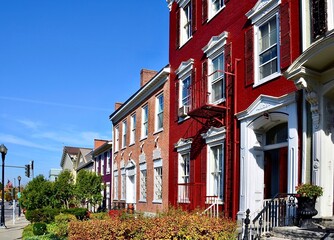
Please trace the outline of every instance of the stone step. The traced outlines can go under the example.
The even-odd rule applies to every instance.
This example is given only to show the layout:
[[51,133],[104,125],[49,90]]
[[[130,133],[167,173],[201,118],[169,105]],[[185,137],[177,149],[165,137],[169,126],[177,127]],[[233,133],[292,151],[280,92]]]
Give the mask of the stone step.
[[334,239],[334,229],[327,228],[323,229],[319,228],[309,229],[302,229],[298,227],[276,227],[278,228],[274,228],[272,232],[271,231],[272,236],[270,239],[274,239],[273,237],[281,238],[285,239],[304,240],[315,240],[319,239],[324,240]]

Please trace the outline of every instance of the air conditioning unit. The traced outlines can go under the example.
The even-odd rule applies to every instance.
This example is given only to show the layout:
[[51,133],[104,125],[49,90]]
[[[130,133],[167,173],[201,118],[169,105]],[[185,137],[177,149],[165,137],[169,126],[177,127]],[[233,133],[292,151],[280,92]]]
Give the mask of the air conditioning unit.
[[188,112],[189,112],[189,107],[190,106],[184,105],[180,107],[178,112],[178,116],[181,117],[186,117]]

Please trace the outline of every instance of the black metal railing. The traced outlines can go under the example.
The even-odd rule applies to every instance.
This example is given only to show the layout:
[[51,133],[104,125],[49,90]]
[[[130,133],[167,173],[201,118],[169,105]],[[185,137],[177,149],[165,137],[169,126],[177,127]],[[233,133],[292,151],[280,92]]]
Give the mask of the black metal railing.
[[280,193],[276,194],[274,198],[263,201],[263,208],[252,220],[250,216],[250,211],[248,208],[246,212],[246,217],[243,222],[242,235],[242,239],[246,240],[253,239],[258,239],[267,233],[271,232],[274,227],[292,226],[296,224],[296,209],[297,207],[296,194]]

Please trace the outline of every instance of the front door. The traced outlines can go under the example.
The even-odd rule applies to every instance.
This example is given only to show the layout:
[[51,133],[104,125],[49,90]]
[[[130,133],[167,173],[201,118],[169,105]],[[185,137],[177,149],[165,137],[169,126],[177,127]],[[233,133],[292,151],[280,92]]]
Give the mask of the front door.
[[278,193],[287,193],[287,163],[288,155],[287,157],[288,147],[283,147],[281,148],[273,149],[264,151],[264,199],[270,199],[274,197]]

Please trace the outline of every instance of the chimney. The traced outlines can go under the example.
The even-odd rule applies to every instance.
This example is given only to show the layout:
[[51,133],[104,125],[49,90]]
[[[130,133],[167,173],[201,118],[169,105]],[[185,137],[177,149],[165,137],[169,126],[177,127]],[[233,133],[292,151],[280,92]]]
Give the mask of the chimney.
[[106,140],[94,139],[94,150],[98,148],[107,142],[109,141]]
[[117,102],[115,104],[115,111],[121,107],[123,103]]
[[147,82],[153,78],[157,73],[157,71],[145,69],[142,69],[140,73],[140,87],[144,86]]

